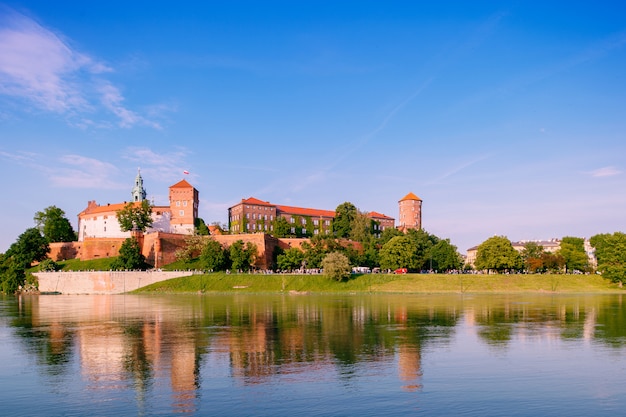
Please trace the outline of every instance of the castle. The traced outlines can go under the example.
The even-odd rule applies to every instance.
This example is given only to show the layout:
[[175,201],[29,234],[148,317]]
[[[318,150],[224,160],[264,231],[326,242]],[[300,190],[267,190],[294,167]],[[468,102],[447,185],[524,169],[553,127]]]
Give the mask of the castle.
[[[266,269],[271,265],[274,248],[299,247],[304,240],[299,237],[310,237],[320,234],[330,234],[335,211],[272,204],[252,197],[236,204],[228,209],[229,235],[213,235],[214,239],[226,247],[238,240],[254,243],[259,251],[255,267]],[[199,192],[184,179],[169,187],[169,206],[151,206],[152,225],[143,233],[138,236],[143,254],[149,263],[158,267],[175,261],[175,251],[186,246],[185,240],[187,236],[194,234],[196,221],[198,217]],[[78,242],[51,243],[50,258],[57,260],[79,258],[84,260],[105,257],[117,256],[124,240],[132,236],[130,231],[122,231],[117,219],[117,212],[125,208],[128,202],[100,205],[93,200],[88,202],[87,207],[78,214]],[[421,229],[421,212],[422,200],[413,193],[409,193],[399,201],[400,222],[398,230]],[[368,212],[376,234],[395,227],[395,218],[376,212]],[[131,204],[138,206],[147,198],[140,171],[138,171],[131,193]],[[272,235],[275,220],[284,219],[290,228],[291,234],[299,238],[277,238]]]
[[[184,179],[169,187],[169,206],[152,206],[152,224],[145,233],[159,232],[179,234],[194,234],[195,221],[198,217],[199,192]],[[78,214],[78,241],[83,241],[87,238],[129,238],[131,232],[122,231],[116,217],[116,213],[127,205],[127,202],[115,204],[99,205],[93,200],[88,202],[87,208]],[[140,171],[138,171],[132,191],[132,204],[139,206],[146,198],[146,193]]]

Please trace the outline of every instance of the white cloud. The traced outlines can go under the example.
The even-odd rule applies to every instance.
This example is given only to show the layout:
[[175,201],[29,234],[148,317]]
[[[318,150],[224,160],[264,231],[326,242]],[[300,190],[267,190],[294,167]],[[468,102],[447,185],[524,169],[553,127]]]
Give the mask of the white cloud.
[[52,170],[49,177],[54,186],[66,188],[82,188],[105,189],[118,189],[126,187],[128,185],[118,183],[112,179],[118,172],[118,168],[113,164],[95,159],[73,154],[61,156],[60,162],[65,165]]
[[[149,148],[143,147],[128,147],[123,154],[125,159],[135,163],[141,168],[141,170],[151,177],[164,181],[170,181],[183,175],[183,170],[191,168],[187,166],[186,157],[188,153],[187,149],[181,148],[176,149],[162,153],[158,153]],[[189,170],[192,171],[191,176],[193,176],[193,170]]]
[[608,177],[618,175],[622,173],[623,172],[619,170],[612,166],[608,166],[591,171],[588,173],[593,177],[597,178],[604,177]]
[[[126,128],[138,125],[160,128],[159,124],[146,119],[123,105],[124,99],[118,89],[103,78],[103,74],[113,71],[110,67],[102,62],[75,50],[63,36],[43,27],[31,19],[6,8],[2,8],[4,16],[0,18],[0,84],[0,94],[21,99],[41,110],[63,115],[71,119],[83,119],[87,113],[92,113],[104,110],[118,118],[120,126]],[[106,123],[88,121],[84,122],[72,120],[71,124],[81,126],[106,126]]]

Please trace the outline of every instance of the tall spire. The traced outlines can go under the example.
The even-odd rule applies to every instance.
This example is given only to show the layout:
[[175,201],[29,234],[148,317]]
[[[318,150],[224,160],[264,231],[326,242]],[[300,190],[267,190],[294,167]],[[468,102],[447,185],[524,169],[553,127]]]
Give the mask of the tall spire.
[[132,201],[136,202],[140,202],[146,199],[146,192],[143,186],[143,180],[140,173],[140,168],[138,168],[138,172],[136,177],[134,186],[132,190]]

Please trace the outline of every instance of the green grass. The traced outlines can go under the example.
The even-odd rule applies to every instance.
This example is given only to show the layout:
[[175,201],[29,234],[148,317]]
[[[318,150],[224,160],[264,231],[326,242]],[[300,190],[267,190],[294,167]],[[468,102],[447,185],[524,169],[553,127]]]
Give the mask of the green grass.
[[[92,270],[101,271],[106,271],[110,269],[110,265],[115,258],[114,256],[110,258],[102,258],[90,260],[82,261],[79,259],[73,259],[62,261],[55,262],[59,265],[61,271],[88,271]],[[39,272],[39,266],[37,265],[28,269],[26,272]]]
[[545,292],[568,293],[592,293],[623,292],[621,288],[597,275],[457,275],[435,274],[408,274],[404,275],[378,274],[353,275],[352,279],[344,282],[333,281],[322,275],[298,275],[228,274],[220,272],[166,280],[143,288],[137,291],[144,293],[171,293],[236,292],[253,293],[286,292],[298,293],[311,292],[345,292],[436,293],[512,293]]

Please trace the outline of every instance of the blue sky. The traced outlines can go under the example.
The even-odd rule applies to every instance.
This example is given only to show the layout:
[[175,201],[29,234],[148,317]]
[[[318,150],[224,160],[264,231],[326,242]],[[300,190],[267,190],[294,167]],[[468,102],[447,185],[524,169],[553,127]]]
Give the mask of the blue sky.
[[168,187],[185,177],[200,191],[200,216],[207,222],[227,222],[227,207],[251,196],[275,203],[332,210],[348,200],[364,211],[377,211],[398,218],[398,200],[411,191],[422,198],[424,229],[450,241],[462,252],[496,234],[515,240],[578,236],[626,230],[626,5],[619,1],[571,2],[496,1],[472,2],[368,1],[158,2],[11,1],[0,3],[0,171],[3,187],[0,245],[1,253],[33,222],[34,213],[54,204],[63,209],[76,228],[76,216],[92,199],[101,204],[127,201],[139,166],[149,196],[157,204],[167,204]]

